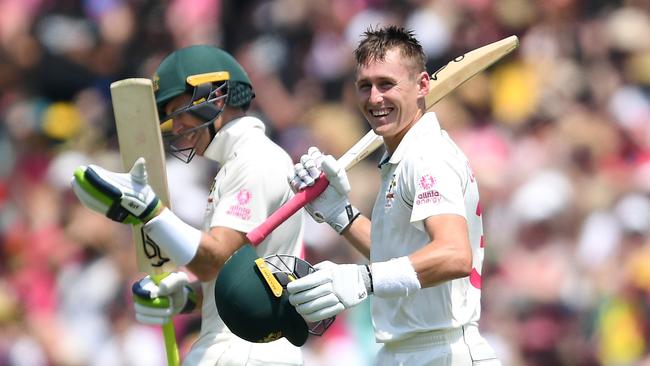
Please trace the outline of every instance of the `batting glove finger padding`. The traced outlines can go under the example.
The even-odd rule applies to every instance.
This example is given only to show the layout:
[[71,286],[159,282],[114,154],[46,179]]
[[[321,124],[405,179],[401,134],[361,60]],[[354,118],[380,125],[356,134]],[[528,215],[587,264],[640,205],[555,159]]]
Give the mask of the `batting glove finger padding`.
[[308,172],[301,163],[297,163],[294,167],[294,175],[290,177],[290,185],[294,192],[297,192],[305,188],[314,184],[316,179],[310,177]]
[[323,172],[332,186],[342,195],[348,196],[347,195],[351,190],[346,171],[340,166],[333,156],[328,155],[324,157],[320,166]]
[[332,292],[329,295],[315,299],[308,303],[295,306],[298,313],[308,322],[315,322],[334,317],[346,309],[344,306]]
[[328,318],[336,315],[346,309],[357,305],[368,297],[368,284],[366,267],[354,264],[347,264],[339,265],[326,261],[316,266],[319,270],[311,274],[293,281],[287,285],[290,303],[295,306],[298,313],[302,315],[305,320],[312,322]]
[[189,280],[187,274],[183,272],[173,272],[162,279],[160,283],[156,285],[151,277],[147,276],[138,281],[133,284],[132,289],[136,318],[140,323],[158,325],[167,323],[175,315],[181,313],[186,313],[194,309],[196,302],[196,295],[189,285]]
[[315,180],[319,177],[321,172],[320,167],[324,156],[317,147],[310,147],[307,154],[306,154],[301,157],[301,162],[309,174],[310,177]]
[[154,216],[161,202],[148,184],[144,158],[140,158],[134,164],[129,173],[115,173],[95,165],[77,167],[75,171],[71,183],[73,191],[81,202],[87,207],[106,216],[115,221],[123,223],[137,224],[146,222]]

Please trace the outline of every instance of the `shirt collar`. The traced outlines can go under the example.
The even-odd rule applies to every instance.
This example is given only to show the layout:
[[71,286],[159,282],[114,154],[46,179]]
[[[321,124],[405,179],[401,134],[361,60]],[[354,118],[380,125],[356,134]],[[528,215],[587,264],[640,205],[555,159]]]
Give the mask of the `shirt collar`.
[[260,119],[250,116],[245,116],[228,122],[218,131],[213,139],[204,152],[204,156],[208,158],[216,161],[222,165],[236,152],[236,149],[245,138],[255,131],[260,132],[264,135],[265,129],[265,125]]
[[439,122],[435,113],[433,112],[427,112],[413,125],[400,142],[393,154],[389,155],[388,151],[385,151],[380,161],[381,161],[380,166],[386,163],[396,164],[399,163],[410,146],[413,145],[413,142],[422,136],[432,134],[436,136],[440,135],[441,129]]

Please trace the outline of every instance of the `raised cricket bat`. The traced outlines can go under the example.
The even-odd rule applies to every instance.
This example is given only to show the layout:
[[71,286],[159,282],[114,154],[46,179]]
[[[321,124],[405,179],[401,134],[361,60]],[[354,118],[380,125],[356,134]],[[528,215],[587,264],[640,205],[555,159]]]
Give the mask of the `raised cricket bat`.
[[[129,171],[136,160],[141,157],[145,157],[149,184],[165,206],[170,207],[165,160],[165,155],[159,125],[159,119],[151,80],[144,78],[131,78],[117,81],[111,84],[110,88],[119,144],[120,153],[124,170]],[[147,237],[142,229],[142,225],[134,225],[133,230],[133,240],[135,245],[138,270],[151,276],[156,283],[177,267],[164,252],[152,241]],[[168,365],[178,365],[180,361],[173,324],[169,322],[163,326],[163,331],[168,361]]]
[[[518,47],[519,43],[518,37],[514,35],[501,40],[476,49],[453,59],[447,64],[431,74],[430,88],[429,92],[425,98],[427,110],[431,109],[436,103],[463,83],[471,78],[508,54]],[[247,234],[247,238],[254,245],[258,245],[276,228],[300,209],[320,195],[327,187],[329,183],[325,177],[321,176],[313,185],[299,192],[270,216],[263,223]],[[371,130],[345,153],[338,161],[341,166],[348,170],[376,150],[384,141]]]

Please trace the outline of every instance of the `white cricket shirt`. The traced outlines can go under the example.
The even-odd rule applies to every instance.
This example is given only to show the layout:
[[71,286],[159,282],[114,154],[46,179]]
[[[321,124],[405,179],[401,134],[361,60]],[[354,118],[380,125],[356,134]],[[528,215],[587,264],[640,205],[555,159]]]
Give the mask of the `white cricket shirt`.
[[[204,155],[220,163],[221,167],[214,179],[207,202],[203,229],[207,231],[212,227],[219,226],[227,227],[242,232],[249,232],[260,224],[284,203],[294,195],[286,179],[293,170],[293,162],[286,152],[270,140],[265,134],[265,127],[262,121],[254,117],[247,116],[229,122],[219,130]],[[214,298],[215,280],[202,283],[204,296],[202,308],[202,322],[200,335],[185,362],[201,358],[203,363],[213,362],[227,346],[224,341],[243,341],[229,331],[218,314]],[[286,221],[270,234],[256,249],[258,255],[262,257],[273,254],[284,254],[302,256],[303,215],[301,210]],[[277,344],[277,358],[292,360],[300,357],[300,349],[290,344],[285,338],[269,344]]]
[[418,333],[455,327],[478,321],[480,314],[480,276],[483,259],[483,233],[478,188],[467,159],[464,154],[441,128],[435,113],[426,113],[407,133],[391,157],[385,155],[380,166],[382,183],[372,212],[371,247],[370,261],[377,262],[408,255],[423,247],[430,239],[424,228],[423,221],[428,217],[441,214],[456,214],[466,217],[473,257],[473,268],[471,276],[446,282],[434,287],[422,289],[409,296],[389,299],[372,296],[372,314],[377,342],[387,342],[406,339]]

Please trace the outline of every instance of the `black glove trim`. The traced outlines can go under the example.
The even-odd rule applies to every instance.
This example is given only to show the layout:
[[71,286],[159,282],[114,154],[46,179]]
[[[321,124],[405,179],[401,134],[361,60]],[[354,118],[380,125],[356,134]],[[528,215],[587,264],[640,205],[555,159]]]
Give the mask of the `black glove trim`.
[[92,167],[88,167],[85,172],[84,176],[89,183],[101,192],[106,195],[110,198],[116,200],[120,199],[123,193],[118,189],[104,180],[96,173]]

